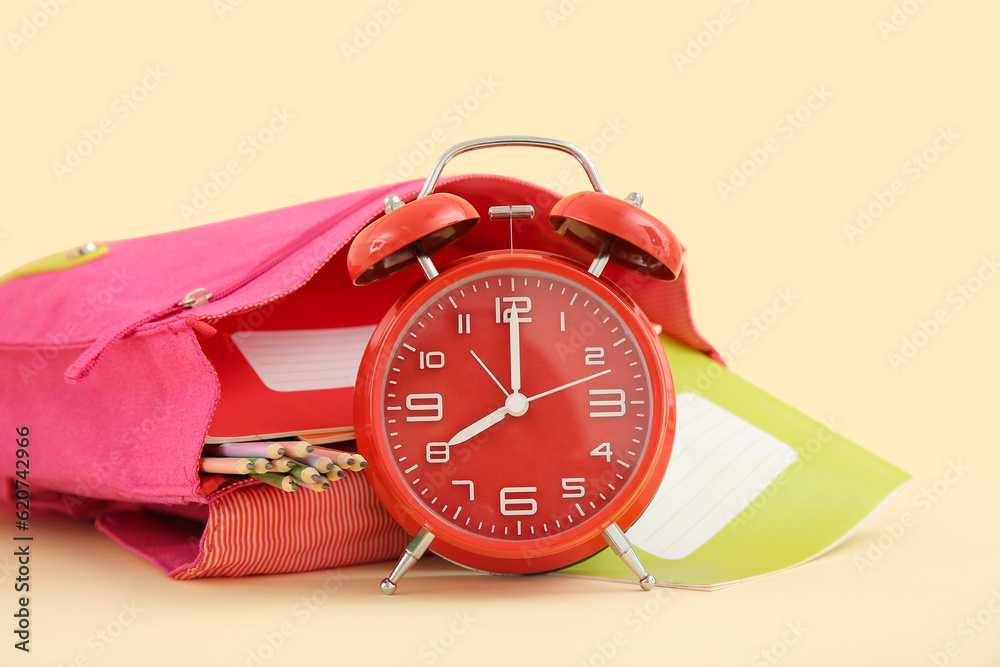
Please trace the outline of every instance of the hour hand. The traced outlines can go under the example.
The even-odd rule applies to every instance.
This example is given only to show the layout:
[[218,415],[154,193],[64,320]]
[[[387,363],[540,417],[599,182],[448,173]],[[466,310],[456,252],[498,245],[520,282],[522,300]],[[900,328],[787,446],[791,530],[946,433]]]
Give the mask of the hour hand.
[[506,404],[463,429],[453,436],[447,443],[449,446],[461,443],[479,434],[505,418],[511,412]]

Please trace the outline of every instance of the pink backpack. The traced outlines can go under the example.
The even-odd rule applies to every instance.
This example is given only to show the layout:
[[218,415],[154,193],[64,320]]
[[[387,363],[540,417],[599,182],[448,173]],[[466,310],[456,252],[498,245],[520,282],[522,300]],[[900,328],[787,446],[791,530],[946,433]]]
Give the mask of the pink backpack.
[[[417,267],[370,286],[353,287],[345,266],[347,244],[362,227],[382,214],[382,198],[392,192],[411,202],[423,181],[385,186],[190,229],[88,246],[69,259],[40,261],[0,278],[0,403],[3,423],[28,430],[30,457],[31,517],[50,512],[95,519],[98,528],[176,579],[300,571],[395,558],[408,539],[378,503],[361,473],[352,475],[324,493],[286,493],[252,480],[233,482],[219,476],[198,474],[198,461],[206,436],[228,435],[232,424],[254,419],[303,419],[296,396],[248,395],[252,381],[241,381],[246,370],[226,365],[240,331],[374,326],[404,290],[417,281]],[[558,194],[523,181],[500,176],[470,175],[442,179],[436,191],[453,193],[469,201],[487,221],[489,206],[529,202],[541,216],[514,229],[515,246],[579,257],[582,252],[542,227]],[[625,288],[667,335],[718,360],[717,352],[693,329],[684,273],[668,284],[610,267],[606,275]],[[485,222],[435,258],[439,267],[469,253],[510,246],[509,227]],[[350,415],[353,387],[330,388],[313,403]],[[15,510],[14,453],[6,448],[4,504]]]

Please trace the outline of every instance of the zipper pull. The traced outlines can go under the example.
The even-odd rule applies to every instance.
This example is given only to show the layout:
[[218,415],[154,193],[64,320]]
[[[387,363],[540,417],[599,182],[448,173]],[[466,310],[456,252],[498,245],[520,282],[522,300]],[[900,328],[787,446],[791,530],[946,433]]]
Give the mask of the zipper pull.
[[181,319],[188,327],[192,328],[199,340],[213,337],[217,332],[216,328],[204,321],[197,319],[194,315],[190,315],[185,319],[180,315],[176,315],[177,319]]
[[183,299],[176,304],[178,307],[190,309],[207,302],[213,294],[204,288],[198,288],[188,293]]

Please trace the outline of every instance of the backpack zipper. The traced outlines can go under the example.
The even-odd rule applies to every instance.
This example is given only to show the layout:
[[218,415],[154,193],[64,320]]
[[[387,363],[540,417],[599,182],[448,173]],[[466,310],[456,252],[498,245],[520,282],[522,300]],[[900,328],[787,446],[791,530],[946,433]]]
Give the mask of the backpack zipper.
[[[67,382],[75,384],[88,375],[108,348],[115,343],[133,333],[142,326],[168,317],[185,308],[192,308],[214,299],[224,298],[264,274],[282,261],[330,230],[330,226],[325,226],[302,236],[297,241],[261,264],[253,271],[221,290],[209,291],[205,288],[194,289],[179,301],[148,314],[128,324],[98,338],[63,374]],[[235,308],[223,313],[200,319],[209,323],[213,323],[224,317],[265,305],[283,298],[300,288],[309,281],[362,229],[384,213],[384,209],[381,205],[359,226],[350,232],[345,241],[324,258],[305,279],[292,288],[267,299]],[[467,174],[441,180],[440,186],[472,179],[482,179],[515,182],[537,188],[540,187],[518,178],[504,176]],[[371,200],[367,200],[340,214],[340,220],[363,208]],[[406,192],[401,198],[408,201],[419,193],[420,187]],[[391,193],[398,184],[388,187],[378,196],[379,200]],[[191,298],[197,303],[190,303]]]

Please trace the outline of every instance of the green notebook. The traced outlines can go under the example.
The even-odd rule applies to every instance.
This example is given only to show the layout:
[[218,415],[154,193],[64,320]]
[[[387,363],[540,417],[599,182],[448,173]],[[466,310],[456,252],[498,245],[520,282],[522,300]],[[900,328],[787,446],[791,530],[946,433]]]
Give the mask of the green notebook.
[[[910,475],[770,395],[704,355],[661,336],[673,377],[679,409],[673,454],[664,479],[649,507],[626,533],[646,568],[662,585],[711,591],[799,564],[816,557],[845,540],[902,493],[912,479]],[[559,573],[617,581],[635,581],[630,571],[607,549]]]

